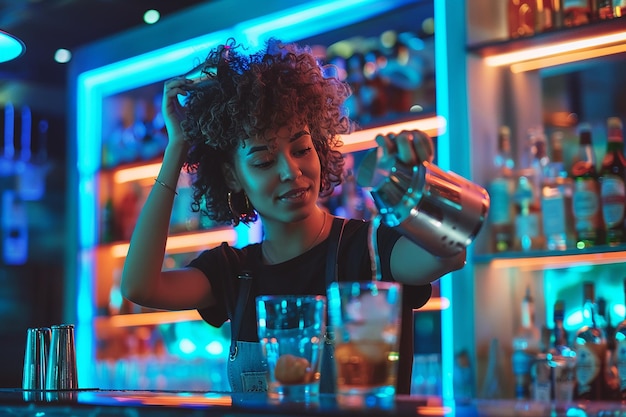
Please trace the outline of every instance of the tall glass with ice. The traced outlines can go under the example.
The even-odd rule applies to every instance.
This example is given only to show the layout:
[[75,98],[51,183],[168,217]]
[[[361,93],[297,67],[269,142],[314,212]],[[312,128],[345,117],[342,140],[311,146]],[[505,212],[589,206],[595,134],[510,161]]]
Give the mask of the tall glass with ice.
[[337,375],[337,400],[340,405],[353,406],[357,407],[374,404],[384,406],[393,404],[397,374],[399,339],[401,312],[401,287],[398,283],[371,281],[367,282],[335,282],[328,287],[329,331],[334,333],[335,349],[334,353]]
[[271,399],[301,402],[315,401],[319,393],[321,358],[326,328],[326,297],[317,295],[306,295],[302,296],[292,295],[260,296],[256,298],[258,325],[258,335],[268,366],[268,394]]

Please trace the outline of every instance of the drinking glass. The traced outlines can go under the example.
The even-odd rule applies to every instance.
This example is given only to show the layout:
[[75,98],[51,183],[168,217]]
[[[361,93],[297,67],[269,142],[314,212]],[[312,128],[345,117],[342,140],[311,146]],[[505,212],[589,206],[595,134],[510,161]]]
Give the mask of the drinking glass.
[[337,401],[340,406],[355,407],[373,406],[388,407],[393,406],[396,386],[401,315],[401,287],[398,283],[368,281],[370,282],[336,282],[329,285],[328,294],[330,329],[334,334],[334,353],[337,375]]
[[315,400],[319,393],[320,373],[320,365],[326,327],[326,297],[317,295],[284,295],[280,296],[258,296],[256,300],[258,323],[258,335],[268,366],[268,396],[273,399],[301,402]]

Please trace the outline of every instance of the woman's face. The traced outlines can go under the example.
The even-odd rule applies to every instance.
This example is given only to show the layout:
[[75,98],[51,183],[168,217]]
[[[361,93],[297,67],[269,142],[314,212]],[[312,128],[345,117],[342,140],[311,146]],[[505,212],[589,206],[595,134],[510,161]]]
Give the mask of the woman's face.
[[308,216],[316,205],[320,189],[321,173],[321,164],[308,129],[309,128],[282,128],[268,135],[270,141],[254,138],[245,141],[245,146],[238,147],[234,159],[234,177],[239,186],[244,190],[253,206],[263,218],[287,222],[299,221]]

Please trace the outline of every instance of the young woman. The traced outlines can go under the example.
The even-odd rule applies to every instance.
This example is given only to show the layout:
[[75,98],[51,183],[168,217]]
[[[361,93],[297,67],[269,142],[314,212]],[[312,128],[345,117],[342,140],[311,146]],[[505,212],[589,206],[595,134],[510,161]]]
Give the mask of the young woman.
[[[249,54],[232,40],[211,52],[205,62],[191,73],[201,73],[200,79],[178,77],[165,82],[163,107],[169,139],[160,171],[136,224],[124,268],[121,285],[123,296],[138,304],[159,309],[197,309],[208,323],[218,327],[230,318],[233,341],[228,373],[233,391],[264,390],[265,371],[256,329],[255,297],[262,294],[325,294],[328,283],[333,280],[359,281],[372,279],[374,264],[383,280],[406,283],[408,302],[419,307],[430,297],[430,283],[443,275],[464,265],[465,253],[446,259],[437,258],[393,229],[382,225],[374,230],[370,221],[336,218],[318,205],[318,198],[330,194],[341,181],[343,160],[339,150],[340,136],[355,129],[342,107],[351,90],[346,84],[326,73],[309,49],[273,40],[268,41],[264,50]],[[172,270],[161,270],[177,181],[183,166],[193,174],[194,210],[201,211],[215,222],[236,225],[261,220],[264,234],[262,242],[236,249],[225,244],[205,251],[186,267]],[[377,143],[409,165],[432,157],[432,141],[420,131],[378,136]],[[404,326],[407,333],[404,346],[412,346],[412,326]],[[322,369],[322,390],[329,390],[332,383]],[[410,363],[413,354],[408,349],[404,359]]]

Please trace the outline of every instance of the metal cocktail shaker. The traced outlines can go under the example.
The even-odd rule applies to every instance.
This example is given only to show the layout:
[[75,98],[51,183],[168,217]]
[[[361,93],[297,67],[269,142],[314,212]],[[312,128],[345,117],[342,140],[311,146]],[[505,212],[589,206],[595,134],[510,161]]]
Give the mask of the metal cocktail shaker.
[[385,155],[380,147],[368,152],[358,168],[357,183],[362,187],[368,189],[378,210],[381,222],[389,226],[397,228],[403,235],[435,255],[441,257],[448,257],[458,254],[468,246],[477,235],[486,219],[489,208],[489,196],[486,190],[478,185],[452,172],[446,172],[430,162],[423,162],[414,166],[408,166],[392,155]]
[[45,390],[46,369],[48,358],[48,353],[50,342],[50,328],[46,327],[30,328],[27,331],[27,337],[24,360],[22,388],[26,390]]
[[74,326],[70,324],[64,325],[53,325],[51,328],[51,339],[45,386],[46,390],[74,390],[78,389],[77,369],[76,358],[74,332]]

